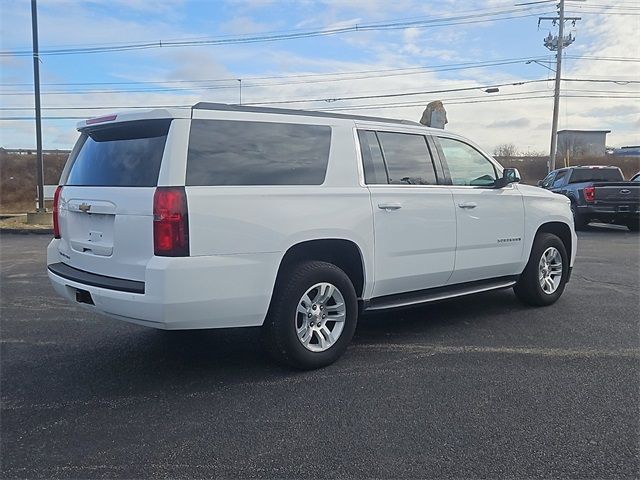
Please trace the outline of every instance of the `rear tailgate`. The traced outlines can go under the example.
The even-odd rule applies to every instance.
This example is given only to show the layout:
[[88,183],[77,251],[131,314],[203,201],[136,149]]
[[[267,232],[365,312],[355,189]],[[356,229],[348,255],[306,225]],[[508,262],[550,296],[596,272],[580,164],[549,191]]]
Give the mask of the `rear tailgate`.
[[592,187],[595,187],[595,202],[618,203],[624,203],[637,204],[640,200],[640,185],[636,182],[604,182],[600,183],[594,183]]
[[154,119],[109,124],[85,129],[72,153],[61,179],[62,189],[59,206],[60,241],[58,247],[63,262],[73,268],[105,276],[143,281],[146,264],[154,254],[153,237],[153,200],[170,123],[169,119]]

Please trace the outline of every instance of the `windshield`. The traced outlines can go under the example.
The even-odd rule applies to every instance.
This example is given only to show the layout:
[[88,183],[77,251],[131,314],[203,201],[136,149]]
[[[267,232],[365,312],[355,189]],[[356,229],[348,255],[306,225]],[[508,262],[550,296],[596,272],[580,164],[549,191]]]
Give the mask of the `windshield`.
[[571,175],[569,183],[596,182],[616,182],[624,180],[619,169],[615,168],[581,168],[579,169],[574,169]]
[[96,127],[83,132],[69,161],[70,167],[64,184],[74,186],[93,186],[146,187],[156,186],[168,131],[171,120],[162,119],[127,122]]

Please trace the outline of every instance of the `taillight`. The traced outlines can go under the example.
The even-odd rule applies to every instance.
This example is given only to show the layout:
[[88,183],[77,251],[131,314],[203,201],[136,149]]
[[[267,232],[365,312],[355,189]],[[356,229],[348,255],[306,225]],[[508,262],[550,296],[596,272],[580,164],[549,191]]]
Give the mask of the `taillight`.
[[585,201],[589,202],[593,202],[595,198],[595,187],[593,186],[588,186],[590,187],[585,187],[583,190]]
[[61,238],[59,226],[59,203],[60,197],[62,190],[63,186],[58,186],[55,191],[53,201],[53,224],[54,238],[58,239]]
[[155,192],[153,208],[154,218],[153,222],[154,244],[154,254],[158,256],[189,256],[188,212],[186,196],[184,187],[158,187]]

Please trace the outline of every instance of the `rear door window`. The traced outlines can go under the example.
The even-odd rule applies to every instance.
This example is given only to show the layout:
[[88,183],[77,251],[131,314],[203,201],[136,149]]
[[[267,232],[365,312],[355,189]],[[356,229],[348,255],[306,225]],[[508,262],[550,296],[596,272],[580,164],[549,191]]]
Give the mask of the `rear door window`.
[[388,178],[380,146],[375,132],[360,130],[358,133],[363,163],[365,182],[367,184],[388,184]]
[[433,162],[427,145],[426,138],[422,135],[385,132],[377,132],[387,168],[390,184],[427,185],[437,185],[437,179]]
[[129,187],[147,187],[156,186],[167,136],[171,121],[170,119],[125,122],[95,127],[83,131],[69,161],[69,167],[64,184],[72,186],[106,186]]
[[321,185],[325,178],[331,141],[331,130],[329,126],[280,123],[213,120],[197,120],[192,120],[187,162],[186,184],[190,186],[261,185]]

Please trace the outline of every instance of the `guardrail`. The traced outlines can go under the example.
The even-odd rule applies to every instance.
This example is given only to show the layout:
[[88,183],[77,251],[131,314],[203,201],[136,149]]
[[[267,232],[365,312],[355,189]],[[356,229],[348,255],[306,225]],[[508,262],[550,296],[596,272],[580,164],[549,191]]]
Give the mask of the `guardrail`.
[[[11,154],[26,155],[36,155],[36,149],[9,149],[0,147],[0,152]],[[69,155],[71,151],[69,150],[59,150],[57,149],[53,150],[43,150],[43,155]]]

